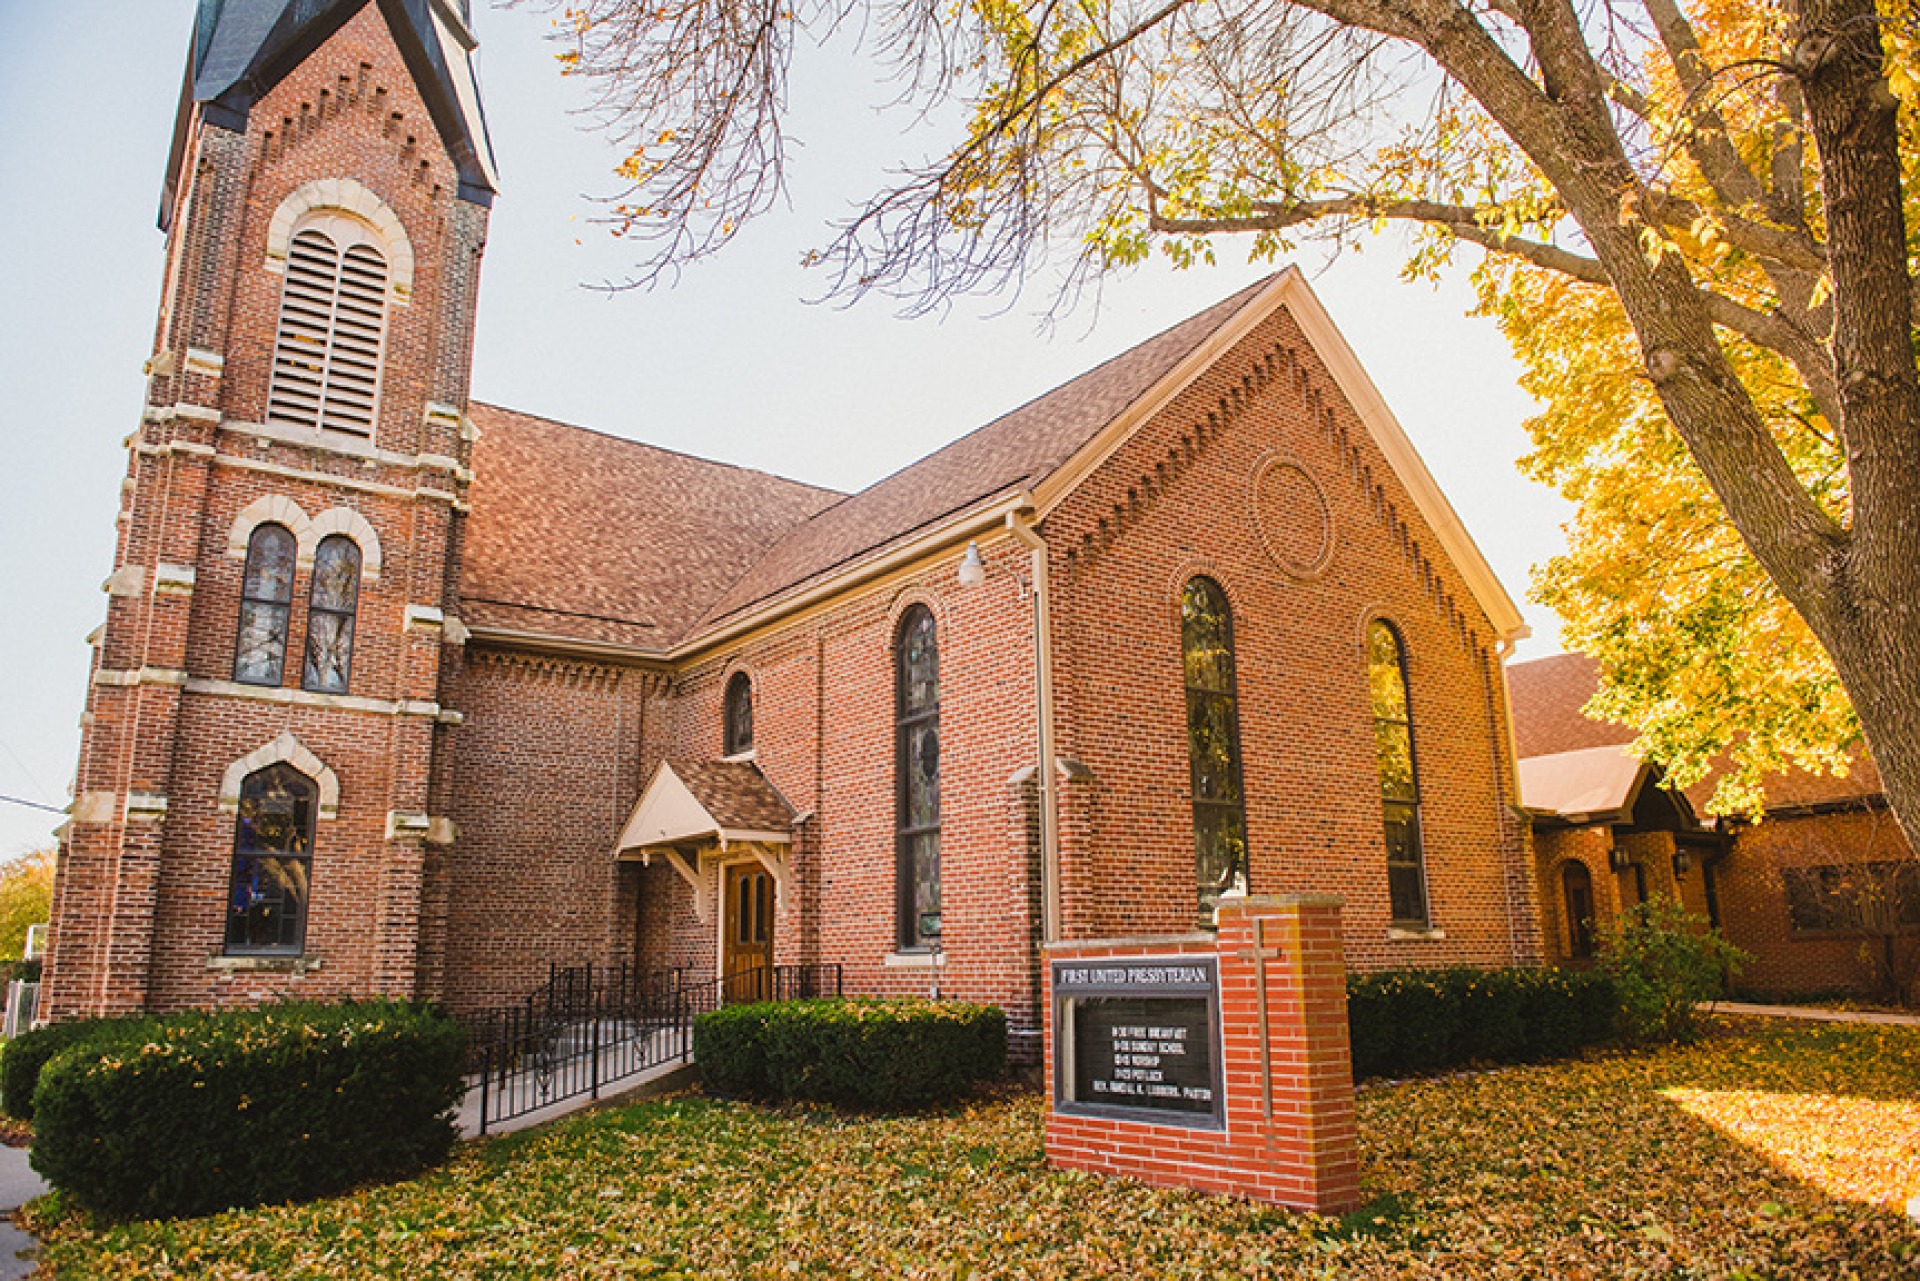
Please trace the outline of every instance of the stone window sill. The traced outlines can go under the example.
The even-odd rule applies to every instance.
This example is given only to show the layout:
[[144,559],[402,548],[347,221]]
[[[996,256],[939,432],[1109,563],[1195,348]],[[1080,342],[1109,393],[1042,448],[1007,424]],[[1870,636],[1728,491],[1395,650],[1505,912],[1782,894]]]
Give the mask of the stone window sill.
[[1442,941],[1447,937],[1444,930],[1434,927],[1414,927],[1392,926],[1387,931],[1388,941]]
[[322,959],[316,956],[273,956],[215,955],[208,958],[207,965],[208,970],[224,972],[253,972],[284,973],[298,975],[321,969]]
[[946,961],[946,955],[944,951],[937,953],[929,951],[893,952],[887,955],[884,961],[885,967],[891,969],[932,969],[938,967],[944,968]]

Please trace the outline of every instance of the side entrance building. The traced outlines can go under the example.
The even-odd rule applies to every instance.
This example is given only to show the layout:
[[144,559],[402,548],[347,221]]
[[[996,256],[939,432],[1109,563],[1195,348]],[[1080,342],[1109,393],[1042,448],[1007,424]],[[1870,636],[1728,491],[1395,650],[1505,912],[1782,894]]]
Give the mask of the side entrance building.
[[493,180],[465,4],[446,0],[203,0],[168,182],[168,268],[145,412],[133,436],[109,606],[96,648],[74,811],[63,840],[44,1008],[51,1017],[345,995],[421,996],[473,1011],[522,997],[557,963],[628,962],[712,979],[773,964],[839,962],[857,992],[942,992],[1005,1005],[1022,1048],[1036,1044],[1044,943],[1201,929],[1221,894],[1321,891],[1342,895],[1348,960],[1358,966],[1529,962],[1543,951],[1500,667],[1521,618],[1300,274],[1280,272],[852,496],[468,401],[471,324]]
[[1735,980],[1735,992],[1763,998],[1800,997],[1848,992],[1894,995],[1920,978],[1920,867],[1887,803],[1871,759],[1861,758],[1845,778],[1789,771],[1766,779],[1766,814],[1761,822],[1707,817],[1704,807],[1715,785],[1711,778],[1684,793],[1667,790],[1658,764],[1631,755],[1632,729],[1588,718],[1581,711],[1598,689],[1598,667],[1585,655],[1567,653],[1509,667],[1523,797],[1532,817],[1543,917],[1553,959],[1579,963],[1594,955],[1599,936],[1624,909],[1661,894],[1708,920],[1752,957]]

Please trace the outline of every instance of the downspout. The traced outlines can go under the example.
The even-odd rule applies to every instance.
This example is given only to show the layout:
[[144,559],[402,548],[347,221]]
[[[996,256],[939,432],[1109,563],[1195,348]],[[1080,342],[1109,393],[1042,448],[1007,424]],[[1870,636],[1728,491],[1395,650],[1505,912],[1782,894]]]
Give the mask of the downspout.
[[1041,806],[1042,878],[1042,946],[1061,938],[1057,759],[1053,706],[1049,573],[1047,544],[1034,528],[1033,506],[1026,505],[1006,513],[1005,526],[1010,535],[1030,549],[1034,604],[1036,683],[1040,767],[1038,773]]

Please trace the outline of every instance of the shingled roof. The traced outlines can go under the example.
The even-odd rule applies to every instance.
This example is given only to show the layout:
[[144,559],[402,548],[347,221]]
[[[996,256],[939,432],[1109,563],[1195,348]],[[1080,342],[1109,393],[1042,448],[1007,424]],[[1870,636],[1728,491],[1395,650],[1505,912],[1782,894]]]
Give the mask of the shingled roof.
[[720,588],[737,580],[785,531],[841,498],[839,493],[748,469],[693,457],[498,407],[475,403],[469,412],[480,432],[473,458],[475,478],[461,565],[461,614],[470,625],[663,650],[685,635]]
[[703,621],[710,625],[790,589],[796,589],[865,554],[876,553],[945,518],[1030,487],[1062,465],[1272,283],[1268,277],[880,481],[789,532],[753,568],[716,600]]
[[1569,653],[1508,665],[1506,673],[1513,714],[1516,755],[1522,759],[1590,748],[1631,743],[1638,736],[1629,726],[1587,717],[1582,709],[1598,689],[1598,663],[1585,654]]
[[850,497],[484,405],[472,411],[482,431],[461,592],[468,621],[483,628],[630,646],[659,653],[713,635],[811,589],[883,562],[888,553],[1008,500],[1050,485],[1065,487],[1114,440],[1181,390],[1214,356],[1276,308],[1286,306],[1321,354],[1503,636],[1526,634],[1520,616],[1302,277],[1289,268],[1269,276]]
[[[1597,661],[1576,652],[1509,665],[1506,670],[1513,713],[1515,745],[1524,776],[1529,772],[1528,759],[1580,753],[1606,746],[1626,747],[1637,735],[1630,727],[1586,717],[1581,710],[1597,690],[1599,675]],[[1879,796],[1883,787],[1874,764],[1863,752],[1847,776],[1817,775],[1796,769],[1768,776],[1764,783],[1768,808],[1775,811],[1845,804]],[[1716,787],[1719,775],[1713,774],[1685,791],[1696,812],[1702,814]],[[1536,799],[1522,789],[1524,802],[1532,806]],[[1530,772],[1544,778],[1541,766],[1535,766]]]

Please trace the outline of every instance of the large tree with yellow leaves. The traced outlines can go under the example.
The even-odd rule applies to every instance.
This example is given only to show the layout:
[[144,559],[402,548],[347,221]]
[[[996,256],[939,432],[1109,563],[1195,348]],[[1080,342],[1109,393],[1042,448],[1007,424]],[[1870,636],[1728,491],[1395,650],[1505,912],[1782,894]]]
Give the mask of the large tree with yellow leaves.
[[[1830,761],[1857,722],[1909,835],[1920,834],[1920,388],[1909,190],[1916,181],[1912,82],[1920,31],[1916,0],[980,0],[558,0],[567,66],[597,88],[606,123],[627,146],[619,229],[643,246],[642,277],[715,251],[782,192],[787,71],[801,35],[852,26],[904,74],[904,96],[958,97],[967,123],[950,148],[873,196],[818,255],[841,291],[890,293],[918,306],[1020,280],[1051,252],[1076,282],[1160,250],[1182,264],[1206,259],[1223,235],[1271,257],[1306,236],[1341,238],[1390,220],[1428,231],[1418,267],[1469,241],[1490,253],[1489,291],[1551,406],[1535,468],[1581,498],[1592,537],[1546,575],[1545,588],[1618,671],[1666,646],[1665,673],[1610,695],[1682,775],[1729,736],[1647,714],[1663,698],[1756,733],[1737,739],[1752,760]],[[1636,649],[1628,613],[1665,617]],[[1717,662],[1727,679],[1694,679]]]

